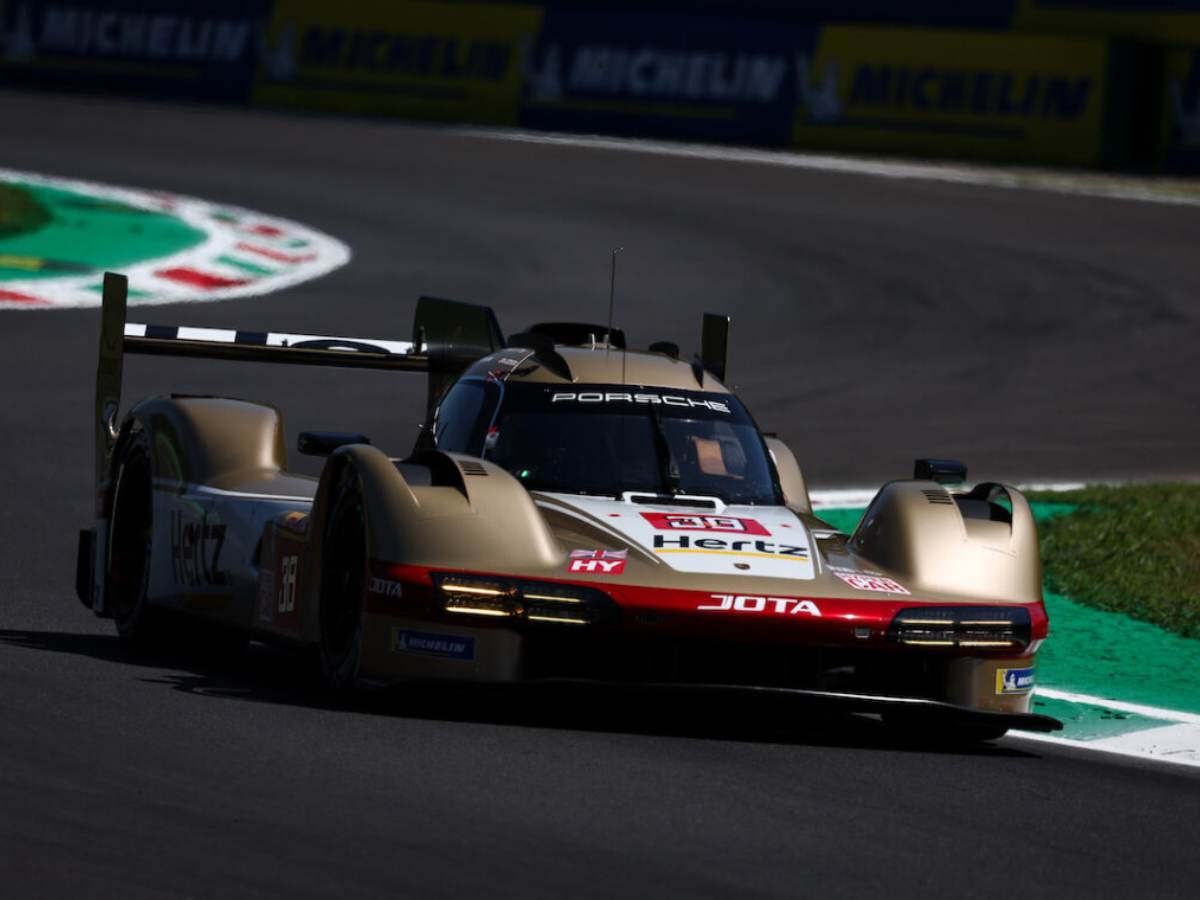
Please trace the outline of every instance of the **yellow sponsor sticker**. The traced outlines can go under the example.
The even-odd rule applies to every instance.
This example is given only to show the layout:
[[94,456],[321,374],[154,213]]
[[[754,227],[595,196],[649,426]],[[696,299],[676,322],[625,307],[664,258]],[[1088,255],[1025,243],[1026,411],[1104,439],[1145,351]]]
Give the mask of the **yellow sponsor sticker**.
[[1036,678],[1036,668],[1030,667],[1028,668],[1000,668],[996,670],[995,693],[999,695],[1012,694],[1023,694],[1028,693],[1034,689]]

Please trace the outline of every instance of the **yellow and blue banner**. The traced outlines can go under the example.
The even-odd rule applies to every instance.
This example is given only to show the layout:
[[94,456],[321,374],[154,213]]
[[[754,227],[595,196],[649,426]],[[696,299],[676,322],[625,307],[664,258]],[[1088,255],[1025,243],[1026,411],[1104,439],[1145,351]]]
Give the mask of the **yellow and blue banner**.
[[1012,27],[1021,32],[1051,33],[1135,38],[1167,45],[1200,45],[1200,0],[1018,0]]
[[891,153],[1091,166],[1104,161],[1109,44],[1101,39],[940,30],[829,26],[822,29],[815,49],[798,60],[798,100],[791,133],[794,145],[817,149]]
[[252,97],[257,103],[352,113],[512,125],[517,119],[524,58],[537,35],[542,15],[541,7],[487,3],[438,3],[338,4],[320,0],[276,0]]

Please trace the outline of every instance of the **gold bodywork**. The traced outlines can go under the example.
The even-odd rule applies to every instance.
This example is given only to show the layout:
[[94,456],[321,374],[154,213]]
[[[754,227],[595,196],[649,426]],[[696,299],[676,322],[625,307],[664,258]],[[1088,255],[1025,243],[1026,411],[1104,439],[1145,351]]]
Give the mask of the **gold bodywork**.
[[[135,405],[123,427],[142,429],[149,434],[156,493],[179,496],[199,487],[232,496],[292,498],[306,516],[303,529],[286,537],[304,547],[299,563],[297,639],[314,643],[319,637],[318,607],[323,533],[334,485],[348,466],[358,475],[365,503],[369,559],[436,570],[505,574],[533,579],[564,580],[570,551],[600,548],[628,553],[621,584],[718,594],[837,599],[895,604],[898,597],[864,593],[836,574],[857,573],[896,581],[905,587],[914,603],[1034,604],[1041,601],[1041,570],[1034,522],[1027,503],[1015,487],[997,486],[1011,504],[1011,522],[967,518],[943,486],[931,481],[894,481],[881,488],[853,536],[839,534],[814,515],[800,464],[782,440],[765,438],[785,501],[804,532],[815,564],[815,576],[802,582],[750,573],[681,572],[635,542],[627,541],[601,517],[580,510],[560,496],[532,494],[506,471],[488,461],[442,453],[458,474],[436,485],[409,483],[395,457],[369,445],[345,445],[330,456],[319,480],[288,474],[280,414],[271,406],[227,399],[159,397]],[[602,345],[593,348],[556,346],[556,352],[570,369],[570,379],[539,363],[532,351],[506,349],[471,366],[467,374],[494,371],[497,357],[523,357],[504,377],[538,383],[575,383],[729,393],[715,377],[693,365],[658,353],[627,352]],[[949,653],[931,662],[939,673],[937,699],[980,709],[1028,712],[1032,693],[998,693],[997,669],[1034,667],[1033,646],[1028,655],[1006,659]],[[398,674],[389,636],[404,618],[369,615],[361,665],[365,679],[386,681]],[[485,636],[488,661],[461,669],[465,677],[504,679],[518,676],[522,636],[514,631],[492,629]],[[260,585],[229,579],[229,607],[238,624],[263,624],[252,612],[267,590],[265,576]],[[253,544],[266,530],[284,527],[272,519],[247,538],[236,563],[246,568],[267,563]],[[98,399],[98,459],[105,463],[111,455],[103,405]],[[606,588],[613,580],[581,571],[569,579]],[[108,474],[101,465],[99,498],[102,516]],[[101,382],[114,376],[101,347]],[[444,668],[431,664],[417,673],[449,677]],[[119,397],[119,364],[110,395]],[[853,645],[852,623],[846,623],[846,641]]]

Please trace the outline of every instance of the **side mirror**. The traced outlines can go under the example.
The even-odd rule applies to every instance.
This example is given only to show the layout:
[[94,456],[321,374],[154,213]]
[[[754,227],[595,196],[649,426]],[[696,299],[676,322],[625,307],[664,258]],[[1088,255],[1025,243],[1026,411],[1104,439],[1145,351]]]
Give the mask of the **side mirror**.
[[360,433],[315,431],[306,431],[299,434],[297,449],[302,455],[327,457],[342,446],[354,444],[371,444],[370,440],[367,436]]
[[930,459],[917,459],[914,464],[914,480],[934,481],[940,484],[960,484],[965,482],[967,478],[967,468],[965,464],[954,460],[928,458]]

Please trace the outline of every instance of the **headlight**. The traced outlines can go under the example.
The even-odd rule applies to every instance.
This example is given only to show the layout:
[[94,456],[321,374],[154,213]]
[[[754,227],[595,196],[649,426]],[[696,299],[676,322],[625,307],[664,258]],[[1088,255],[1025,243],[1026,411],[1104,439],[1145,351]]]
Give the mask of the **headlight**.
[[956,648],[986,650],[1023,650],[1028,646],[1031,636],[1031,618],[1028,610],[1020,607],[927,607],[901,610],[894,618],[888,630],[888,638],[905,645],[932,648]]
[[469,577],[443,576],[437,580],[445,610],[462,614],[498,617],[513,615],[512,592],[509,586],[502,582],[494,580]]
[[445,612],[463,615],[518,618],[532,622],[579,626],[598,623],[614,608],[613,601],[604,592],[587,587],[555,583],[491,578],[482,576],[436,573],[433,577]]

